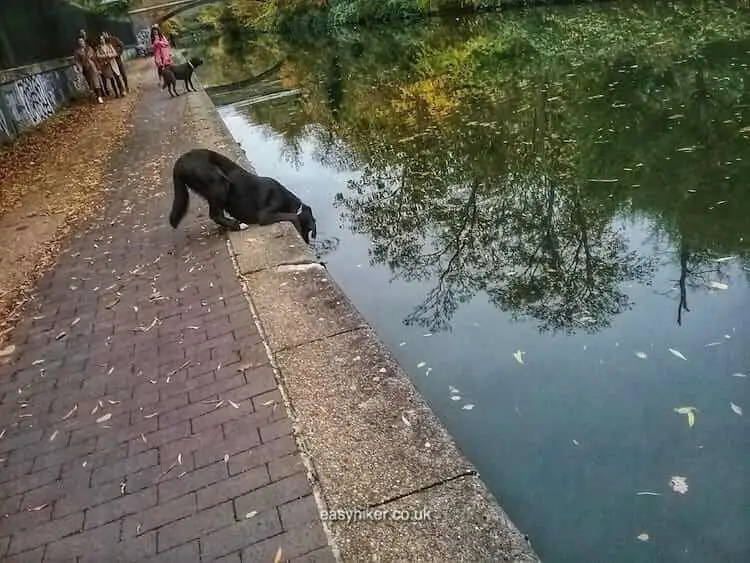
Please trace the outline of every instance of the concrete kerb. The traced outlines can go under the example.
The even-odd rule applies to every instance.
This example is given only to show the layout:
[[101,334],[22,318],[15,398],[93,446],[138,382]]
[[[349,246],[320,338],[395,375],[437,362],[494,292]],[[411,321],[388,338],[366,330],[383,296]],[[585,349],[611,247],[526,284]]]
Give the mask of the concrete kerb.
[[[523,535],[518,531],[393,357],[290,224],[284,223],[229,234],[227,243],[282,394],[321,514],[344,510],[323,523],[338,561],[540,561]],[[189,95],[188,112],[204,144],[227,153],[252,170],[250,163],[231,136],[206,92]],[[423,515],[408,522],[379,519],[385,512],[373,513],[374,509]]]

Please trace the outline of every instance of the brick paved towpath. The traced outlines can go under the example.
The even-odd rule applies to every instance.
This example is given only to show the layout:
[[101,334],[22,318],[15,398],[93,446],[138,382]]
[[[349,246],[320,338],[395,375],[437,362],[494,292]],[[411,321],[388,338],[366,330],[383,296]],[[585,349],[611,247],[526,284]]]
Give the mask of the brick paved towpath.
[[208,219],[205,206],[194,199],[186,222],[175,232],[165,222],[171,200],[171,166],[178,154],[197,145],[185,95],[173,101],[148,81],[124,150],[113,158],[102,214],[75,237],[55,268],[40,281],[36,299],[11,339],[18,349],[10,364],[0,367],[0,551],[4,561],[100,562],[181,561],[272,562],[281,550],[282,561],[334,561],[275,379],[223,238]]

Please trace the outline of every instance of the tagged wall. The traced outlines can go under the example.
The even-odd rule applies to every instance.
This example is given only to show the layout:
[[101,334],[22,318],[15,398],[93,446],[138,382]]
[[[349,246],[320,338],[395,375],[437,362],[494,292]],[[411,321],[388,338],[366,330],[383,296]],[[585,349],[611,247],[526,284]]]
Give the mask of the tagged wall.
[[87,86],[84,78],[71,59],[63,59],[0,71],[0,143],[13,139],[20,133],[36,126],[54,114],[60,105],[86,92]]

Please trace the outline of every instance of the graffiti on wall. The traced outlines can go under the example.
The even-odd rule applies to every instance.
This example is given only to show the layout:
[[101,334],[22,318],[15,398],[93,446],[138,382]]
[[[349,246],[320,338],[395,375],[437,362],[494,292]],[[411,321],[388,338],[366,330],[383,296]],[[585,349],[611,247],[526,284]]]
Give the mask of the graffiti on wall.
[[10,126],[4,112],[0,107],[0,140],[7,139],[12,137]]
[[0,133],[0,140],[14,137],[17,132],[36,126],[54,114],[59,106],[87,88],[85,79],[78,68],[73,64],[45,72],[30,73],[15,81],[0,85]]

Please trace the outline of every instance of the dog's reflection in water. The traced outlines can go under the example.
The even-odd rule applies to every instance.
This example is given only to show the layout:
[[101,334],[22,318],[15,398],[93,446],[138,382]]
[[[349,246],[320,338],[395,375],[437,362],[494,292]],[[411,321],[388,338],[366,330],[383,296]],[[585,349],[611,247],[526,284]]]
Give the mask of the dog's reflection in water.
[[317,259],[320,259],[336,251],[340,243],[340,239],[337,237],[331,237],[329,238],[321,238],[310,241],[310,245],[315,254]]

